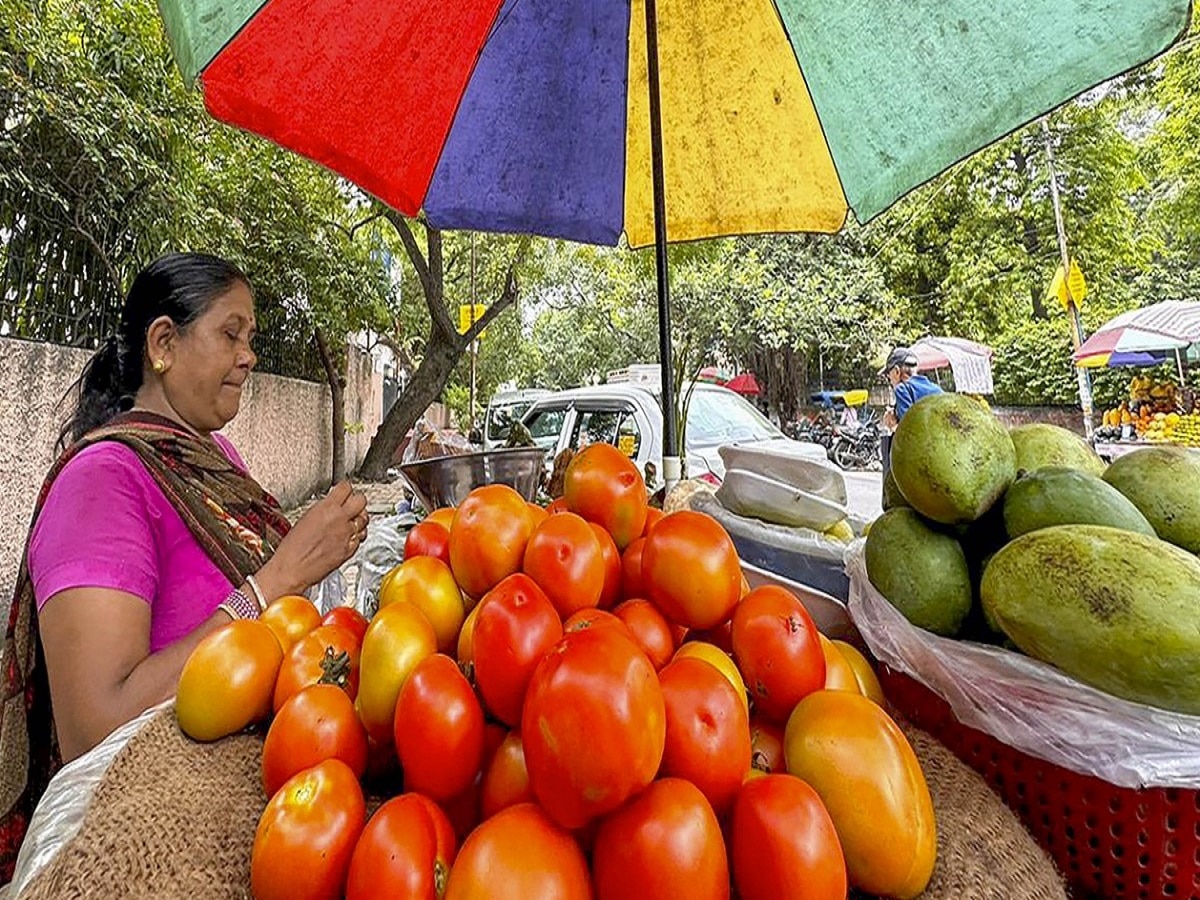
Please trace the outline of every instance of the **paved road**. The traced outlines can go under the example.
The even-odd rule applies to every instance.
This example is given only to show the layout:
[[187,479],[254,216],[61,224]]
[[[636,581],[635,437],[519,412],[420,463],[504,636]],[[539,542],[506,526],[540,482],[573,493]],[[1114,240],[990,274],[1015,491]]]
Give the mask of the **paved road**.
[[844,472],[850,511],[855,515],[871,521],[882,513],[882,476],[880,472]]

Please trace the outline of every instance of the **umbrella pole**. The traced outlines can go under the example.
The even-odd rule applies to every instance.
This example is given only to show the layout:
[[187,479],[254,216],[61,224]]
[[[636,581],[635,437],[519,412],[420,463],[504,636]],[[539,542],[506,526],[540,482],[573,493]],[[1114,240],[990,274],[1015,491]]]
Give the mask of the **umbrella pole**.
[[1186,386],[1186,372],[1180,351],[1177,347],[1174,352],[1177,365],[1177,369],[1179,377],[1179,382],[1181,388]]
[[664,421],[663,475],[668,489],[681,478],[681,468],[677,432],[672,364],[670,304],[662,135],[657,36],[656,0],[645,0],[645,22],[646,26],[653,199],[661,380],[661,393]]

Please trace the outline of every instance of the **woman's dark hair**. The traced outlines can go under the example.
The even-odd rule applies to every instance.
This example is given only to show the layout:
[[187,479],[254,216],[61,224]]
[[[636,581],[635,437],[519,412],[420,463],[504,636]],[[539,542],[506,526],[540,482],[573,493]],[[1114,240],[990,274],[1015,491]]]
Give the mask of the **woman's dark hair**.
[[134,395],[142,385],[147,335],[150,324],[160,317],[168,316],[181,332],[207,310],[212,302],[239,282],[249,285],[247,277],[237,266],[216,256],[198,253],[175,253],[156,259],[136,276],[123,303],[118,331],[107,338],[85,366],[80,377],[68,392],[77,391],[76,407],[59,432],[59,445],[63,447],[133,406]]

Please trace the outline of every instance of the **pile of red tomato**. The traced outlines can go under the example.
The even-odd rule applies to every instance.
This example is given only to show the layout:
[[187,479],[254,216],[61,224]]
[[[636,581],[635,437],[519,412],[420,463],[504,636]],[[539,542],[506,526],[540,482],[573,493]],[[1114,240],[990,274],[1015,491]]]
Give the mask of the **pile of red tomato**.
[[[930,796],[912,747],[880,706],[879,686],[868,662],[851,645],[825,640],[796,596],[776,586],[747,589],[733,543],[714,519],[688,510],[666,515],[647,507],[644,480],[630,461],[609,445],[593,445],[576,456],[566,474],[564,496],[543,510],[502,485],[477,489],[455,510],[439,510],[409,533],[404,560],[379,585],[379,611],[369,623],[352,609],[336,609],[323,619],[303,597],[278,600],[259,621],[234,622],[209,636],[190,657],[178,685],[177,716],[185,734],[211,741],[274,715],[263,748],[262,778],[269,800],[254,838],[250,887],[257,898],[646,898],[843,898],[850,888],[901,899],[920,895],[933,874],[937,834]],[[367,796],[389,798],[368,817]]]

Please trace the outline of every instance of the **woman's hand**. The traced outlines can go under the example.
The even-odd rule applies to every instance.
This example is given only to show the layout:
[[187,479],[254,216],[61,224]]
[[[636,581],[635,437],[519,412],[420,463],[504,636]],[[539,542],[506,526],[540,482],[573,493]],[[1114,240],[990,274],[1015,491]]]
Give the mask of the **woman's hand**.
[[269,603],[283,594],[300,593],[338,568],[355,553],[365,535],[368,520],[365,494],[353,490],[349,482],[341,482],[332,488],[326,496],[305,513],[281,542],[275,553],[255,576]]

